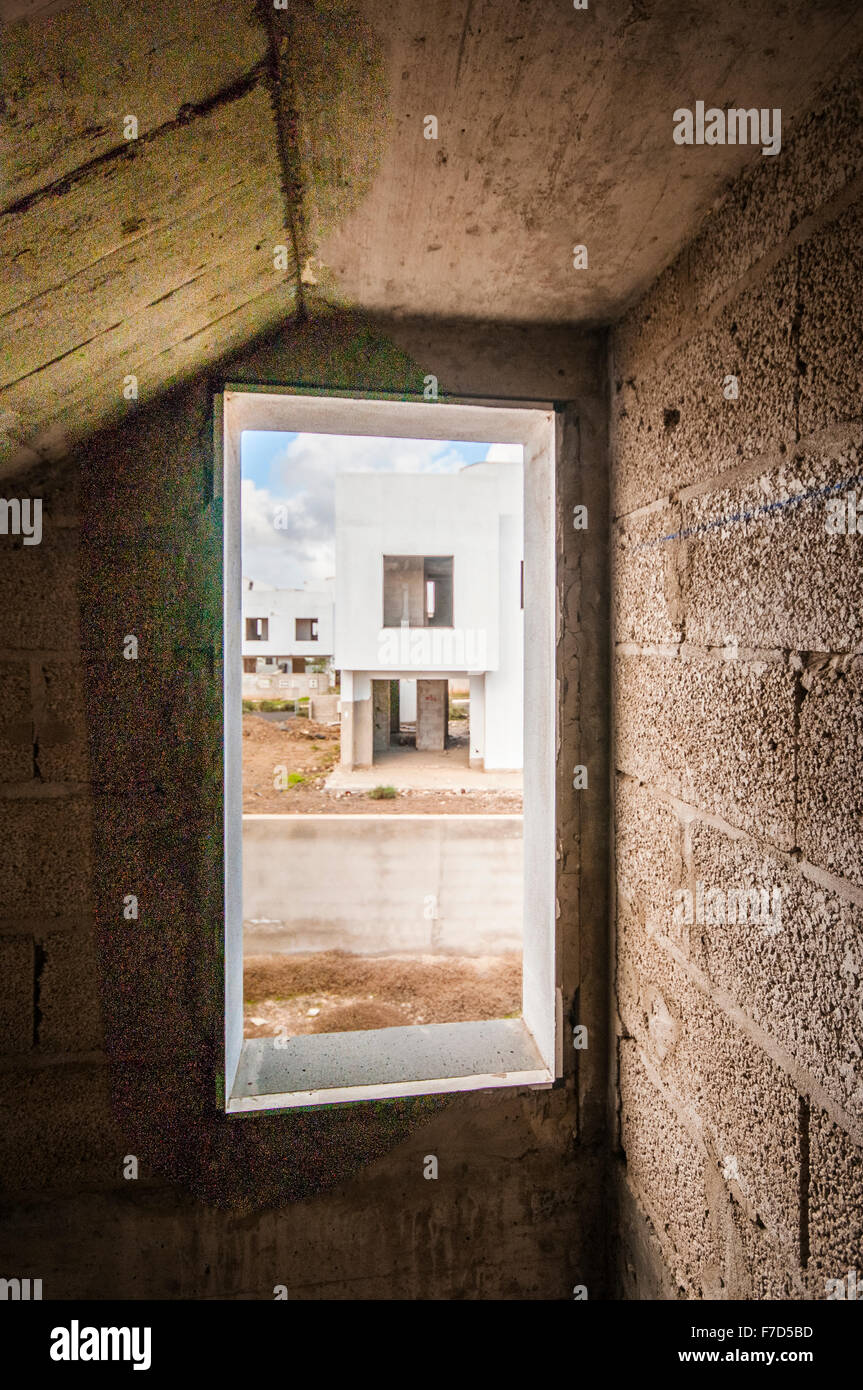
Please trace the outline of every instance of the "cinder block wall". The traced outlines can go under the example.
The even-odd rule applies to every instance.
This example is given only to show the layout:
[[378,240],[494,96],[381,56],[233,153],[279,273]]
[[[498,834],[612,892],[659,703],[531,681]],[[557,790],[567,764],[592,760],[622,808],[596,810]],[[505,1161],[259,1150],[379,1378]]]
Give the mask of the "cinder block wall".
[[[569,1298],[576,1283],[600,1298],[605,1290],[605,1049],[566,1050],[566,1083],[553,1091],[479,1094],[227,1119],[216,1102],[221,1057],[220,514],[213,486],[213,392],[226,380],[299,382],[368,391],[421,392],[427,371],[450,393],[578,401],[564,416],[560,540],[565,725],[561,738],[561,934],[565,1011],[597,1040],[606,1034],[607,745],[607,415],[603,344],[596,334],[402,323],[390,333],[349,313],[321,313],[156,400],[124,406],[125,418],[92,437],[64,467],[4,483],[5,494],[45,497],[42,545],[0,537],[0,743],[0,1275],[42,1279],[44,1298],[265,1298],[283,1283],[292,1298]],[[592,530],[578,535],[566,523],[575,500],[589,505]],[[569,768],[589,758],[593,759],[589,792],[574,792]],[[423,1158],[438,1156],[438,1180],[423,1179]],[[128,635],[138,638],[138,660],[123,659]],[[137,919],[123,914],[130,893],[138,899]]]
[[[756,158],[686,249],[616,327],[611,341],[617,1052],[621,1291],[625,1297],[826,1298],[828,1283],[863,1263],[863,533],[830,534],[828,501],[857,492],[863,521],[863,67],[858,56],[786,142],[778,158]],[[778,888],[780,915],[765,922],[730,921],[729,891]],[[697,913],[697,885],[714,905]],[[692,894],[694,922],[688,923],[684,888]]]

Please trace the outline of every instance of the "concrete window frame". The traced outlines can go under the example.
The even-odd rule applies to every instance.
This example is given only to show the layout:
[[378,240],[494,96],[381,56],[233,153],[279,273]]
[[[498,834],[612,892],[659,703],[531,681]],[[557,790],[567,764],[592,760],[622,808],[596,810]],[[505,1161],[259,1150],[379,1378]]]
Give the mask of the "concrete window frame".
[[[548,1088],[563,1075],[563,1016],[556,917],[556,762],[558,742],[556,495],[556,471],[560,423],[553,403],[460,398],[431,402],[415,397],[263,384],[227,383],[214,401],[215,491],[222,499],[223,532],[224,908],[223,920],[225,1076],[221,1102],[226,1113],[238,1114],[432,1094],[517,1087]],[[251,429],[520,444],[524,447],[524,512],[525,706],[533,715],[525,724],[523,997],[521,1018],[392,1028],[360,1033],[316,1034],[288,1040],[243,1038],[242,787],[241,673],[242,669],[241,432]]]

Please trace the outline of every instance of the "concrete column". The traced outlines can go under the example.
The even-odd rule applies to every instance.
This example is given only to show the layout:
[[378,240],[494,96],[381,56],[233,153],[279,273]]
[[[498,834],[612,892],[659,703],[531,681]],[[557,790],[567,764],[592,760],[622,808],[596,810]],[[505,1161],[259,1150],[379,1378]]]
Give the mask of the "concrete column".
[[392,679],[389,683],[390,697],[390,743],[397,745],[400,728],[400,682]]
[[485,756],[485,675],[470,675],[469,684],[469,765],[473,768],[483,769]]
[[448,684],[446,680],[417,680],[417,700],[416,745],[418,750],[427,751],[442,751],[446,745],[448,702]]
[[340,709],[341,719],[340,763],[347,771],[357,767],[371,767],[373,759],[373,732],[371,680],[366,674],[347,671],[342,673]]
[[407,679],[400,679],[399,684],[399,695],[400,719],[407,723],[416,722],[416,703],[417,693],[415,680]]
[[390,742],[390,682],[385,680],[372,680],[373,731],[373,753],[384,752],[388,749]]

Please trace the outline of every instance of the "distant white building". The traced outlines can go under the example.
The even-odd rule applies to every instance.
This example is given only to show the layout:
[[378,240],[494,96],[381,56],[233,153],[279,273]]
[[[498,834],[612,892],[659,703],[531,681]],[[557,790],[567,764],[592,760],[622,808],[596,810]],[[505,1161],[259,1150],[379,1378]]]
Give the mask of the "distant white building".
[[443,749],[447,742],[448,682],[469,679],[470,766],[489,769],[521,769],[523,761],[523,471],[521,463],[484,461],[452,474],[339,474],[336,478],[336,558],[334,663],[341,673],[341,756],[344,767],[371,766],[375,753],[388,747],[403,717],[405,697],[415,692],[418,749]]
[[242,619],[243,694],[249,698],[272,696],[289,698],[318,690],[324,693],[329,687],[334,647],[334,580],[307,582],[302,589],[280,589],[261,584],[243,577]]

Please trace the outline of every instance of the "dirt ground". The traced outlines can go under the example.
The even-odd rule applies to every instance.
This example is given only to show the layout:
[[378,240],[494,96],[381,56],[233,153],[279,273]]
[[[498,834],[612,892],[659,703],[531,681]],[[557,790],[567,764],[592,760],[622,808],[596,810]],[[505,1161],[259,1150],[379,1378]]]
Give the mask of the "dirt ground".
[[[243,714],[243,812],[248,813],[298,813],[319,814],[373,812],[385,815],[448,812],[487,814],[519,814],[522,808],[522,793],[503,791],[400,791],[395,798],[375,800],[365,791],[327,791],[323,784],[339,758],[339,727],[312,722],[305,718],[287,719],[283,725],[265,720],[253,714]],[[283,789],[273,787],[277,767],[304,778]]]
[[474,958],[426,956],[410,957],[363,957],[339,950],[299,955],[261,955],[248,957],[244,962],[245,1038],[275,1035],[284,1030],[287,1035],[371,1030],[397,1026],[468,1021],[521,1015],[521,955],[517,952]]

